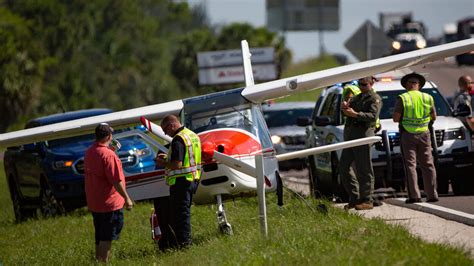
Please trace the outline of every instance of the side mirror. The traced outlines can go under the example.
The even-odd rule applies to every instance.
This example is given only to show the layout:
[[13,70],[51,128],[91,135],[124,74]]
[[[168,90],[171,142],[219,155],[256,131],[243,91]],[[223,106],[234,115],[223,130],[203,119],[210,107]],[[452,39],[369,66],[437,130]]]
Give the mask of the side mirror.
[[301,127],[305,127],[309,125],[311,125],[312,121],[310,117],[302,116],[297,118],[297,125]]
[[334,125],[334,124],[330,117],[326,116],[317,116],[314,121],[316,126],[321,126]]
[[469,116],[471,113],[471,109],[468,105],[464,104],[460,105],[459,105],[457,109],[453,111],[453,116],[456,117],[462,117]]

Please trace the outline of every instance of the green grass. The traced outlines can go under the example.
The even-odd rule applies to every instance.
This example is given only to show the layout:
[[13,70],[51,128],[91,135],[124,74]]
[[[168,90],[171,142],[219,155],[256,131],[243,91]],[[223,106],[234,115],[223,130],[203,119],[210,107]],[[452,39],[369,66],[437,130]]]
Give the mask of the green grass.
[[[192,220],[194,245],[187,250],[162,253],[156,249],[150,238],[149,218],[151,202],[139,202],[131,212],[126,212],[124,230],[119,241],[113,242],[111,264],[116,265],[297,265],[448,265],[472,265],[473,261],[462,250],[438,244],[430,244],[412,236],[402,227],[386,225],[382,220],[366,220],[360,217],[329,206],[329,215],[324,215],[314,210],[320,201],[310,199],[302,200],[287,192],[285,196],[285,206],[281,209],[276,206],[276,197],[272,194],[268,194],[267,211],[268,216],[269,238],[263,238],[260,233],[257,203],[255,198],[226,202],[226,210],[228,217],[234,228],[234,236],[223,236],[218,233],[216,226],[215,208],[204,206],[192,206]],[[93,264],[94,250],[92,218],[85,208],[76,211],[68,215],[51,219],[30,220],[20,224],[14,223],[11,203],[3,171],[3,166],[0,162],[0,202],[2,206],[0,221],[0,264],[8,265],[29,264],[51,265],[66,264],[82,265]]]

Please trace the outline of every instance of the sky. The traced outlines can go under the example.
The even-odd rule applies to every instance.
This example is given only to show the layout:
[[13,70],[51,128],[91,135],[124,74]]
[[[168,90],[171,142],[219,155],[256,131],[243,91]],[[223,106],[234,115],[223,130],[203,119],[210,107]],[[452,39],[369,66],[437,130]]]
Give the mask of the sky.
[[[323,40],[325,51],[329,53],[335,53],[347,55],[350,63],[359,61],[344,47],[344,43],[366,20],[370,20],[374,25],[379,26],[379,12],[412,12],[413,20],[423,22],[427,28],[428,38],[442,36],[443,26],[448,23],[453,23],[460,19],[470,16],[474,16],[474,0],[340,0],[339,7],[340,26],[339,31],[323,32]],[[259,27],[266,26],[266,11],[265,0],[187,0],[191,4],[201,4],[205,6],[211,25],[223,25],[236,22],[243,23],[249,23],[254,26]],[[297,62],[319,55],[319,40],[317,31],[299,32],[294,31],[285,33],[288,48],[293,51],[293,61]]]

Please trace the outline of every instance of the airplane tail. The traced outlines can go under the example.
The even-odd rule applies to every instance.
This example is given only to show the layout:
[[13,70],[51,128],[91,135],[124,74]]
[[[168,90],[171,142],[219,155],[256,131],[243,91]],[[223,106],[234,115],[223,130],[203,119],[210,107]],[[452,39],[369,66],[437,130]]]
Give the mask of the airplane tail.
[[255,84],[253,75],[253,71],[251,63],[251,54],[249,50],[249,46],[247,41],[246,40],[242,40],[241,42],[242,56],[244,70],[244,74],[246,87],[251,86]]

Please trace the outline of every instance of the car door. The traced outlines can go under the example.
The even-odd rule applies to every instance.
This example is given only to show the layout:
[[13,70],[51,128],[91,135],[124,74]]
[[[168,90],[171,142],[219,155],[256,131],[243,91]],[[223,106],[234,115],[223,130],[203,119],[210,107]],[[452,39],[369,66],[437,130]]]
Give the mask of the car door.
[[[323,104],[318,116],[313,118],[315,122],[314,129],[316,138],[318,141],[320,146],[336,143],[341,141],[342,134],[340,104],[341,106],[341,96],[340,91],[334,90],[329,92],[326,99]],[[331,166],[331,153],[323,153],[315,156],[316,158],[316,165],[319,171],[322,176],[330,176],[332,171]],[[327,123],[319,124],[316,122],[325,117]]]

